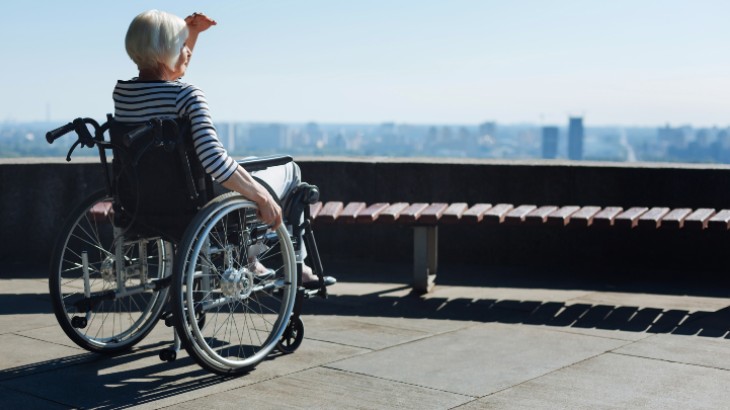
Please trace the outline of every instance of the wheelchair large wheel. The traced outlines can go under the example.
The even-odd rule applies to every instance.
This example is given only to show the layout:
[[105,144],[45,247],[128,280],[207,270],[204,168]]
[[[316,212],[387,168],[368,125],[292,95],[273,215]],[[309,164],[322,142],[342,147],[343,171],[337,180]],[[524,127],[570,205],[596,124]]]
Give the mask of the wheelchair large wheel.
[[54,249],[49,280],[49,289],[56,317],[64,332],[80,347],[95,352],[112,354],[127,350],[146,336],[155,325],[167,298],[167,288],[155,292],[150,281],[172,275],[173,248],[171,244],[160,239],[127,241],[121,236],[115,237],[115,229],[112,223],[111,198],[102,190],[89,197],[73,211],[65,225]]
[[237,194],[225,194],[213,200],[198,213],[188,228],[176,256],[176,264],[171,294],[176,328],[187,351],[202,367],[220,374],[234,374],[247,371],[265,358],[279,342],[288,324],[296,298],[297,282],[295,254],[289,233],[283,225],[274,231],[262,223],[256,215],[256,205]]

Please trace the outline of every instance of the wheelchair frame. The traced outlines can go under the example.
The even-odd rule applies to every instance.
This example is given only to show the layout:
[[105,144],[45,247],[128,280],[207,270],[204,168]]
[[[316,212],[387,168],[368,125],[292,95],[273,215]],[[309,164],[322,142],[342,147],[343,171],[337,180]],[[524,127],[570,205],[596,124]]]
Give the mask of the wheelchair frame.
[[[258,221],[256,204],[233,192],[212,198],[212,181],[207,175],[200,181],[200,166],[195,155],[185,155],[190,133],[184,128],[169,127],[168,120],[151,120],[121,135],[111,135],[117,122],[109,115],[103,125],[90,118],[79,118],[46,134],[49,143],[74,130],[77,136],[67,155],[68,162],[77,146],[97,148],[105,176],[106,187],[84,199],[72,213],[62,230],[52,256],[49,284],[55,315],[64,332],[79,346],[98,353],[115,354],[129,350],[149,333],[160,319],[175,329],[173,345],[159,352],[161,361],[174,361],[181,346],[204,368],[220,374],[235,374],[247,371],[265,358],[275,349],[284,354],[294,352],[302,342],[304,329],[300,316],[303,300],[310,297],[327,297],[323,271],[310,221],[309,206],[319,199],[317,186],[302,183],[283,201],[284,223],[275,230]],[[135,227],[136,213],[126,220],[122,216],[129,214],[119,199],[119,166],[110,167],[106,151],[112,149],[116,158],[123,150],[140,143],[147,148],[178,152],[188,196],[201,205],[179,239]],[[303,261],[295,260],[305,243],[308,261],[319,280],[319,289],[307,290],[300,286]],[[240,161],[240,165],[251,171],[292,162],[290,156],[274,156]]]

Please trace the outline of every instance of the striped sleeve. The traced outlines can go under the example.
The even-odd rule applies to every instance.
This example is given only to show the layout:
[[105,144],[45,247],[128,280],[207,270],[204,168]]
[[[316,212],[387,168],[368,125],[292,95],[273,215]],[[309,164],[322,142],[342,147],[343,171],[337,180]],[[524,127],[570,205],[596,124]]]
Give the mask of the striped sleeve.
[[208,174],[220,183],[226,181],[234,173],[238,166],[237,162],[230,157],[218,138],[210,113],[209,107],[206,98],[201,90],[191,85],[186,85],[180,92],[176,100],[176,106],[179,116],[186,116],[190,119],[193,144],[199,159]]

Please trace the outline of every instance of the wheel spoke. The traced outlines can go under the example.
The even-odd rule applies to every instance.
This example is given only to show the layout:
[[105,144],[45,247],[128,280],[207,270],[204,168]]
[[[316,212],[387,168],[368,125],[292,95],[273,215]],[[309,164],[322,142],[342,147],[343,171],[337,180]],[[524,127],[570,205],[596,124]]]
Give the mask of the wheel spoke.
[[[180,246],[184,256],[182,268],[186,274],[180,276],[182,292],[173,294],[177,314],[187,318],[176,323],[184,327],[178,332],[188,341],[184,345],[197,361],[210,370],[223,373],[236,372],[256,364],[276,345],[284,331],[293,307],[297,288],[290,286],[280,286],[277,281],[295,283],[294,254],[289,234],[283,227],[276,230],[274,234],[265,234],[266,228],[256,222],[254,205],[233,195],[203,209],[194,222],[196,230]],[[262,280],[256,275],[253,263],[259,260],[276,275]],[[248,252],[260,241],[267,242],[265,250],[258,249],[254,255]],[[192,305],[192,310],[184,309]]]
[[[65,333],[78,345],[91,351],[110,352],[125,350],[141,340],[154,326],[161,311],[167,290],[142,290],[138,287],[143,284],[142,272],[147,272],[147,278],[162,278],[171,272],[169,257],[173,247],[159,238],[152,238],[145,242],[137,241],[126,243],[119,230],[112,225],[112,217],[100,219],[90,211],[96,204],[112,201],[108,196],[97,193],[74,211],[69,221],[63,229],[64,236],[56,247],[53,263],[56,269],[51,276],[51,293],[55,310],[64,313],[57,316]],[[88,260],[88,287],[91,291],[90,311],[77,312],[76,303],[84,301],[84,266],[81,262],[83,253]],[[118,242],[122,247],[125,282],[120,284],[123,289],[136,288],[133,292],[117,294],[118,284],[122,272],[118,272],[114,248]],[[71,319],[78,316],[87,319],[84,327],[76,328],[71,324]],[[147,258],[140,258],[140,246],[145,246]]]

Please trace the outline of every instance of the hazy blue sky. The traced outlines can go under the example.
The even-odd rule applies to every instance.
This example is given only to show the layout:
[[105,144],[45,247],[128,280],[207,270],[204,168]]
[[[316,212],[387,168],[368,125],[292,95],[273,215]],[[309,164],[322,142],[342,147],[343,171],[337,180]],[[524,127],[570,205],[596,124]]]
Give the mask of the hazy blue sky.
[[79,115],[101,117],[112,110],[111,93],[115,80],[135,77],[136,69],[124,52],[123,39],[130,20],[140,12],[153,7],[183,16],[195,11],[204,11],[220,23],[202,35],[185,79],[206,91],[216,120],[275,121],[450,123],[474,124],[484,121],[565,124],[570,114],[584,115],[588,124],[658,125],[665,124],[730,125],[730,1],[618,0],[506,0],[272,1],[24,1],[3,2],[3,22],[0,26],[4,99],[0,99],[0,120],[44,120],[49,110],[52,120],[65,121]]

